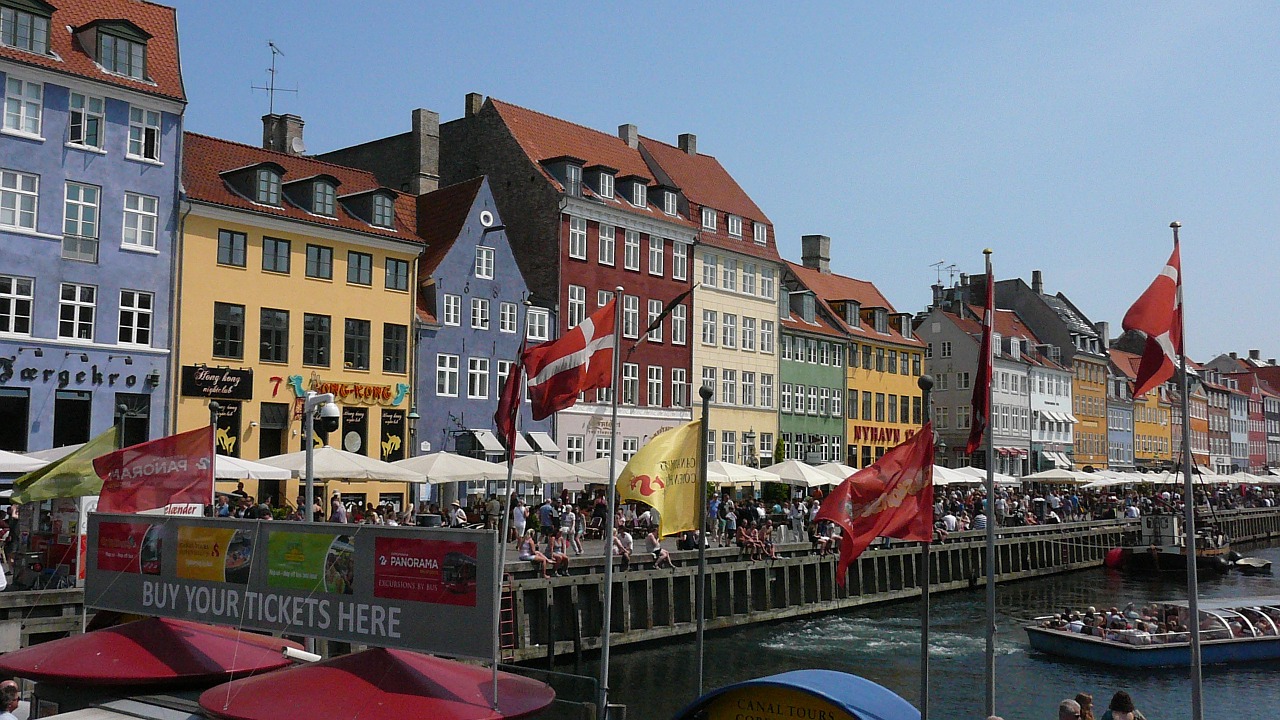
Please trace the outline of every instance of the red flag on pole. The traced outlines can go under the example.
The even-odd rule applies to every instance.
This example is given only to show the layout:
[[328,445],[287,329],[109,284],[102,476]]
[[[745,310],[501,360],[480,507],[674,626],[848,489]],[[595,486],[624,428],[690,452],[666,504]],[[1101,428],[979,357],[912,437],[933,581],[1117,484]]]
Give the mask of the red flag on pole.
[[595,389],[608,388],[612,383],[612,366],[615,343],[615,315],[617,298],[614,298],[561,338],[536,345],[524,352],[522,360],[528,379],[527,386],[532,405],[533,420],[541,420],[555,412],[574,406],[579,393]]
[[[495,424],[499,438],[504,442],[507,452],[508,462],[513,461],[515,456],[517,424],[521,401],[521,384],[523,376],[523,364],[519,360],[513,364],[503,385],[497,409],[494,416]],[[523,357],[525,350],[523,342],[520,351],[520,356]]]
[[1134,384],[1133,397],[1139,397],[1172,377],[1174,373],[1176,357],[1182,352],[1181,290],[1180,251],[1177,243],[1165,267],[1124,316],[1121,326],[1127,331],[1136,330],[1146,334],[1146,344]]
[[213,455],[214,427],[210,425],[199,429],[131,446],[97,458],[93,461],[94,469],[104,482],[97,507],[99,512],[133,513],[181,503],[208,504],[213,494],[214,480],[214,460]]
[[822,503],[817,520],[827,519],[840,525],[844,532],[841,540],[837,579],[840,586],[845,584],[848,566],[865,550],[877,536],[928,542],[933,538],[933,427],[929,422],[912,438],[889,451],[877,462],[851,476],[833,490]]
[[978,362],[977,376],[973,385],[971,429],[965,448],[965,454],[972,454],[980,447],[989,422],[992,373],[992,341],[994,330],[994,280],[989,255],[987,259],[986,297],[982,322],[982,334]]

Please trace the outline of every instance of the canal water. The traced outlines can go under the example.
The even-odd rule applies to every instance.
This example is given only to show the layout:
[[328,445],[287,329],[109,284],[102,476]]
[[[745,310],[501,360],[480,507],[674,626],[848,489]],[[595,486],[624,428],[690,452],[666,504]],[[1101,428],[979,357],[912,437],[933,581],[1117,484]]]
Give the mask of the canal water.
[[[1098,569],[999,586],[997,597],[997,713],[1007,720],[1042,720],[1056,717],[1057,702],[1082,691],[1091,693],[1100,717],[1115,690],[1127,690],[1148,720],[1189,718],[1190,681],[1186,669],[1127,671],[1060,660],[1032,651],[1021,628],[1032,617],[1063,608],[1108,607],[1149,601],[1186,599],[1185,580],[1135,579],[1112,570]],[[707,635],[704,687],[708,689],[789,670],[819,668],[850,672],[884,685],[919,706],[919,602],[911,601],[811,618],[743,627]],[[933,597],[931,629],[931,718],[984,720],[985,589],[980,588]],[[696,661],[692,636],[660,645],[615,649],[611,661],[611,698],[628,706],[628,719],[667,720],[696,696]],[[1280,662],[1246,666],[1206,667],[1203,681],[1206,720],[1268,720],[1280,717]],[[1200,582],[1201,598],[1280,594],[1280,577],[1231,575]],[[1243,554],[1271,559],[1280,570],[1280,548],[1247,551]]]

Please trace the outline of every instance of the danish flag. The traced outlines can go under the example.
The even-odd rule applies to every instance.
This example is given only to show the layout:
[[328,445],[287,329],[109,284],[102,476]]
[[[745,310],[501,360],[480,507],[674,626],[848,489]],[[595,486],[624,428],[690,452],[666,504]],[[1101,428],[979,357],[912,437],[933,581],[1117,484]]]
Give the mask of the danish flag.
[[987,274],[986,283],[986,293],[977,374],[971,399],[972,413],[970,432],[965,448],[965,453],[972,454],[980,447],[989,422],[992,373],[992,345],[994,329],[994,280],[989,256],[986,265]]
[[1167,264],[1147,289],[1130,308],[1123,319],[1122,325],[1125,330],[1138,330],[1146,335],[1146,344],[1134,384],[1133,397],[1139,397],[1171,378],[1175,368],[1175,358],[1182,352],[1182,324],[1180,250],[1176,242]]
[[536,345],[523,353],[522,363],[528,378],[527,385],[533,420],[541,420],[555,412],[574,406],[579,394],[591,390],[611,387],[613,358],[615,349],[616,297],[591,315],[561,338]]

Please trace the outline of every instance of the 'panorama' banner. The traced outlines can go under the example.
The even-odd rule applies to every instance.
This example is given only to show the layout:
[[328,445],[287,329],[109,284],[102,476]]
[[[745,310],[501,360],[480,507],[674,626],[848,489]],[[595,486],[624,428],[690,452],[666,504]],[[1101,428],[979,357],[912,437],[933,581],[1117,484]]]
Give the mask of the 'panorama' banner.
[[97,514],[90,515],[85,604],[93,608],[184,619],[355,643],[485,659],[493,657],[493,564],[496,552],[493,533],[478,530]]

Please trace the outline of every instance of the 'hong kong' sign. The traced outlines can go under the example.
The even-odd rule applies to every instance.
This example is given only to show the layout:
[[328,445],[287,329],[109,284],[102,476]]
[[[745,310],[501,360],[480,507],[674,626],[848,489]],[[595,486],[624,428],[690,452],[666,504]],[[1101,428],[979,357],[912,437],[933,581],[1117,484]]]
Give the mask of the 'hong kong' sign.
[[205,366],[182,366],[181,395],[189,397],[207,397],[215,399],[252,400],[252,385],[253,373],[252,369],[213,368]]
[[95,514],[90,516],[85,601],[88,607],[138,614],[171,617],[385,647],[395,647],[455,656],[491,658],[493,654],[493,573],[496,551],[494,534],[476,530],[315,523],[311,524],[154,516]]

